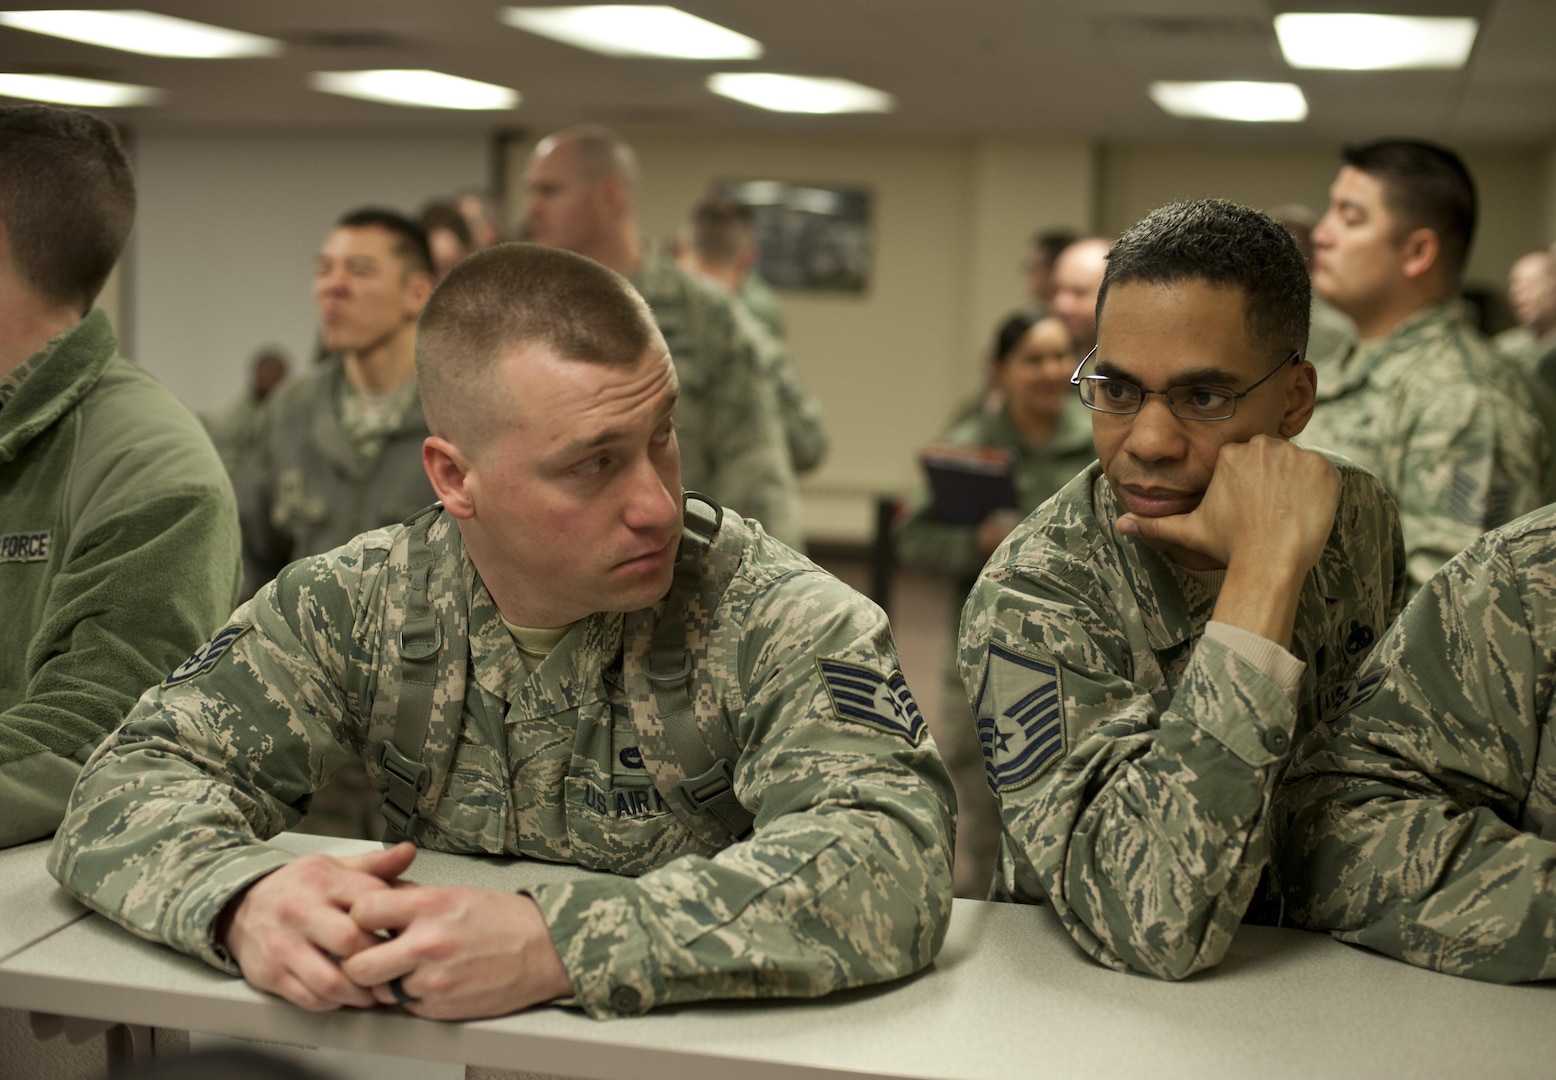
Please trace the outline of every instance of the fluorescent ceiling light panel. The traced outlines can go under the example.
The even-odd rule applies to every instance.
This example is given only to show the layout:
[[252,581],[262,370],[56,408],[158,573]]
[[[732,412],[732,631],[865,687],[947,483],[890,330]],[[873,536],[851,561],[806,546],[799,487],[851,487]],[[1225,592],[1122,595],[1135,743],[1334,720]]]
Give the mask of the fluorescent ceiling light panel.
[[1301,69],[1362,70],[1417,69],[1456,69],[1465,66],[1477,32],[1477,20],[1469,17],[1440,17],[1358,14],[1287,13],[1275,15],[1274,24],[1283,55],[1290,66]]
[[53,36],[92,45],[155,56],[186,58],[236,58],[280,55],[284,44],[279,40],[141,10],[44,10],[0,12],[0,25]]
[[1149,89],[1151,100],[1172,116],[1255,122],[1298,122],[1307,118],[1308,110],[1304,95],[1296,84],[1240,81],[1214,82],[1153,82]]
[[708,89],[717,94],[757,107],[773,111],[815,114],[889,112],[895,107],[891,94],[845,79],[788,75],[769,73],[718,73],[710,76],[707,81]]
[[514,108],[520,101],[520,93],[510,88],[424,69],[384,69],[344,72],[315,72],[310,79],[311,88],[324,92],[376,102],[401,106],[469,110],[505,110]]
[[161,97],[162,91],[151,87],[66,76],[30,74],[0,74],[0,96],[86,107],[127,107],[153,104]]
[[580,48],[611,56],[631,56],[702,60],[734,60],[759,58],[763,52],[761,42],[668,5],[609,5],[556,7],[504,7],[500,17],[507,25]]

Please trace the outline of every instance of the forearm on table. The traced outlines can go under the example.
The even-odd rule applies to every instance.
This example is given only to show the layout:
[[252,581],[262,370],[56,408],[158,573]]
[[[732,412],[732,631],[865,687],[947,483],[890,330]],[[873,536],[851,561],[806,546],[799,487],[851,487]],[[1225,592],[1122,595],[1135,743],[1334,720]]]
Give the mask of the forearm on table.
[[808,997],[899,977],[928,965],[943,939],[949,914],[949,868],[920,857],[924,841],[905,823],[863,811],[839,810],[782,819],[712,858],[686,857],[635,880],[607,879],[543,886],[527,890],[539,905],[577,993],[576,1002],[595,1016],[628,1015],[666,1004],[719,998]]
[[1288,693],[1236,651],[1213,639],[1201,642],[1169,709],[1154,720],[1140,714],[1140,730],[1129,736],[1110,731],[1082,742],[1023,799],[1003,796],[1007,826],[1069,930],[1081,946],[1104,963],[1176,980],[1220,962],[1249,903],[1269,854],[1268,807],[1271,790],[1288,751],[1296,714]]

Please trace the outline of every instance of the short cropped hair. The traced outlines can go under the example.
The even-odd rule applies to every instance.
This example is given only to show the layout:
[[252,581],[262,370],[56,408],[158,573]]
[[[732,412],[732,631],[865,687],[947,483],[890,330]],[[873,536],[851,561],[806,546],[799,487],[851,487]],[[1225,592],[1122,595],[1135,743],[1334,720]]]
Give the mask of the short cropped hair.
[[1305,354],[1310,320],[1311,286],[1306,263],[1291,235],[1279,224],[1262,212],[1219,199],[1179,202],[1158,209],[1124,232],[1110,250],[1096,308],[1099,325],[1110,286],[1134,282],[1167,285],[1196,280],[1219,286],[1233,286],[1242,289],[1248,333],[1254,343],[1281,357],[1294,351]]
[[1046,264],[1052,267],[1064,249],[1080,238],[1075,231],[1063,228],[1042,230],[1033,233],[1029,238],[1029,246],[1040,252]]
[[690,242],[694,253],[707,262],[717,265],[728,265],[735,262],[754,245],[754,215],[749,207],[735,200],[720,196],[701,200],[693,209],[691,219]]
[[453,202],[436,201],[426,204],[421,210],[418,223],[428,236],[439,228],[451,232],[466,250],[472,250],[475,246],[472,232],[468,221]]
[[363,207],[344,214],[335,222],[335,228],[378,228],[391,234],[394,251],[404,264],[408,272],[433,273],[433,262],[427,234],[421,225],[395,211],[379,207]]
[[473,254],[452,269],[424,307],[417,330],[416,357],[418,388],[429,430],[472,453],[486,444],[499,428],[506,404],[499,380],[500,360],[516,351],[540,345],[563,359],[623,366],[633,366],[661,338],[650,309],[625,278],[589,259],[564,250],[525,243],[502,243]]
[[1456,283],[1462,276],[1473,241],[1477,221],[1478,203],[1474,180],[1460,157],[1451,150],[1426,141],[1389,139],[1344,147],[1342,162],[1382,182],[1384,202],[1404,232],[1426,227],[1436,233],[1444,267]]
[[12,262],[21,278],[46,301],[87,313],[123,250],[135,219],[136,188],[126,153],[113,126],[87,112],[41,105],[0,107],[0,220],[4,223]]

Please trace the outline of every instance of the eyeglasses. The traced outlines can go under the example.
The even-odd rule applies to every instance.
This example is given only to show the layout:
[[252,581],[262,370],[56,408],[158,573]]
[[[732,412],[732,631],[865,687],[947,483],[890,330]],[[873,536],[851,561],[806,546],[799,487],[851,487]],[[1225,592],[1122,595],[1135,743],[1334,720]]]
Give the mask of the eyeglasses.
[[1125,415],[1137,413],[1149,395],[1162,395],[1171,413],[1182,419],[1198,421],[1215,421],[1227,419],[1234,415],[1237,401],[1253,392],[1276,375],[1288,364],[1300,361],[1302,353],[1294,351],[1265,376],[1241,392],[1233,392],[1223,387],[1196,385],[1173,387],[1163,391],[1148,390],[1126,379],[1095,375],[1082,377],[1081,372],[1096,354],[1094,347],[1081,362],[1070,379],[1071,384],[1078,386],[1081,402],[1092,410],[1108,414]]

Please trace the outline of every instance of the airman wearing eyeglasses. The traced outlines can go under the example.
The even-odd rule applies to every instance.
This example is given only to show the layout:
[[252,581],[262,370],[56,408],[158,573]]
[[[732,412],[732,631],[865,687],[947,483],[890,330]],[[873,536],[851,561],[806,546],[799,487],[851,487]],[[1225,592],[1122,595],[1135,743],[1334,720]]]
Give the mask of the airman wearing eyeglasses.
[[1307,269],[1288,233],[1260,212],[1213,200],[1175,204],[1148,215],[1113,246],[1098,303],[1098,342],[1071,379],[1091,413],[1098,460],[1023,522],[988,561],[963,611],[959,661],[1004,830],[996,897],[1051,905],[1078,945],[1106,966],[1178,979],[1220,962],[1243,919],[1279,921],[1279,897],[1266,881],[1272,801],[1295,739],[1344,708],[1359,663],[1404,604],[1406,573],[1397,511],[1378,480],[1349,462],[1292,444],[1314,408],[1316,378],[1304,357],[1310,300]]

